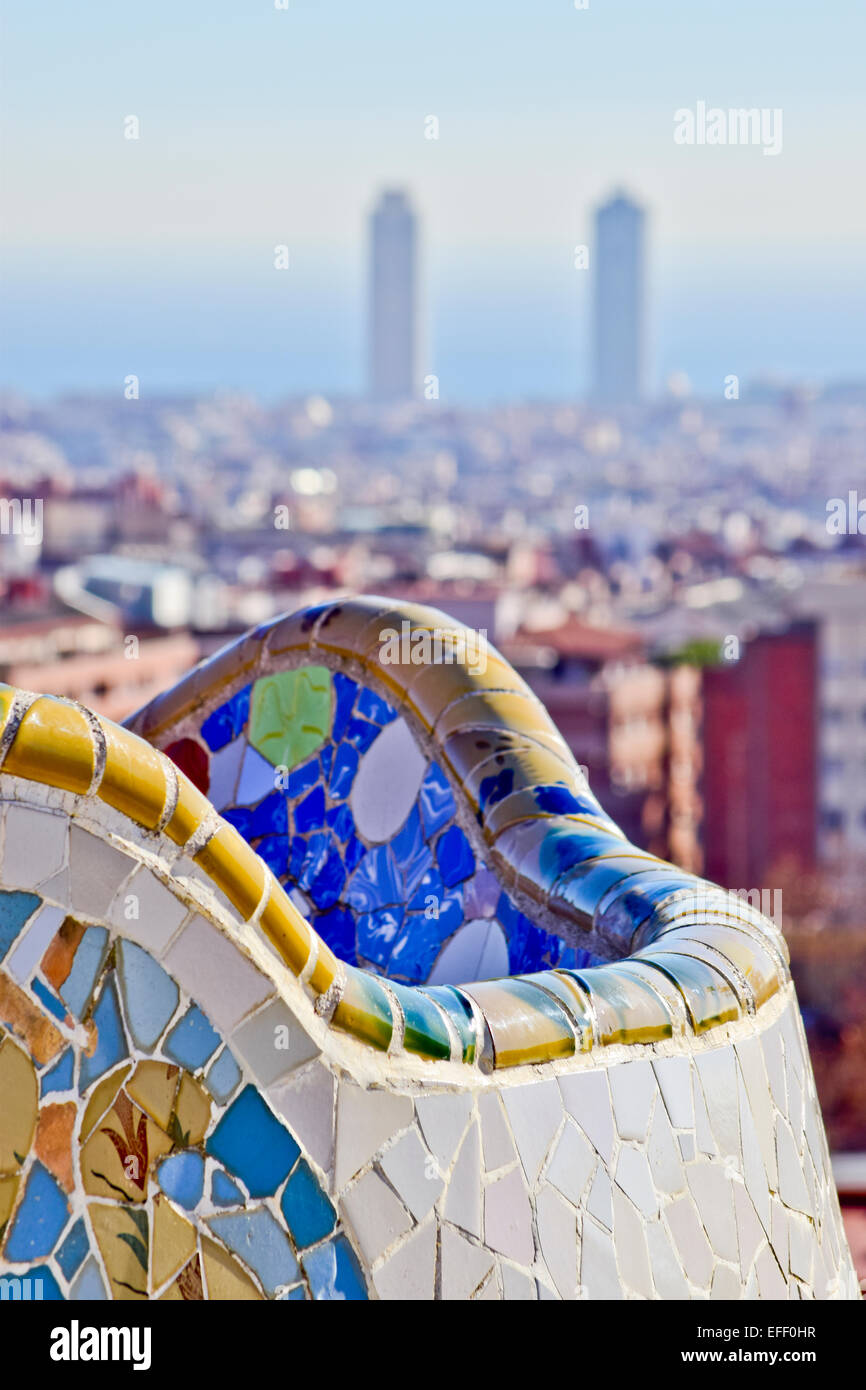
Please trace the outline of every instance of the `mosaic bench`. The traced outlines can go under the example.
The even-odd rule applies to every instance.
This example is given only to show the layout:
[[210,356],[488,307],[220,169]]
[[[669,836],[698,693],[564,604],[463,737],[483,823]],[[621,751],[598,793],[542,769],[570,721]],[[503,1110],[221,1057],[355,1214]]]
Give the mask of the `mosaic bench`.
[[272,621],[227,647],[120,727],[66,700],[0,688],[0,1275],[35,1296],[77,1299],[299,1299],[858,1298],[783,938],[774,923],[740,901],[630,845],[601,808],[544,708],[496,651],[469,664],[466,631],[432,609],[367,597],[323,605]]

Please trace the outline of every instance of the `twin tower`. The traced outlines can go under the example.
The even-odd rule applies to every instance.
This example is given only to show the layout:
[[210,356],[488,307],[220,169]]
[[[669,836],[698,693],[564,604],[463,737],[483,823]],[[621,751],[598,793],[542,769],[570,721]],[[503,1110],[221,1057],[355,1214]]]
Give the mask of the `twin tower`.
[[[641,400],[644,383],[645,253],[645,214],[642,208],[623,193],[618,193],[596,210],[594,244],[590,249],[588,268],[593,281],[593,398],[603,405],[628,405]],[[409,400],[418,395],[421,377],[418,360],[418,221],[404,190],[384,190],[371,215],[368,326],[368,394],[379,401]]]

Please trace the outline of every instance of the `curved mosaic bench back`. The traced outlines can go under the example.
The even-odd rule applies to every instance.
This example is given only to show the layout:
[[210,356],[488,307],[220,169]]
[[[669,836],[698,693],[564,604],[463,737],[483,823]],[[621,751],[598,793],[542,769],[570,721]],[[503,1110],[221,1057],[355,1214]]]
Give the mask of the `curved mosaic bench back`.
[[598,964],[597,955],[531,923],[474,850],[458,819],[456,798],[438,761],[427,758],[389,700],[345,674],[320,665],[305,665],[248,681],[209,713],[194,736],[165,740],[163,749],[253,846],[334,952],[348,964],[360,965],[403,983],[457,983],[545,969]]
[[[631,849],[587,794],[552,724],[494,653],[485,684],[461,668],[377,672],[364,655],[390,615],[374,599],[281,619],[220,655],[132,721],[200,779],[237,742],[229,798],[252,816],[279,790],[287,822],[248,843],[168,758],[133,734],[66,701],[0,689],[0,1258],[6,1276],[41,1280],[48,1297],[368,1297],[856,1296],[805,1044],[780,939],[772,924]],[[305,868],[312,838],[327,828],[364,851],[338,891],[348,893],[366,857],[392,865],[404,898],[386,906],[412,913],[409,878],[435,873],[462,903],[493,902],[516,951],[512,911],[532,924],[557,966],[494,982],[413,987],[343,962],[298,911],[264,861],[274,858],[323,916],[339,903],[315,902],[334,883]],[[395,796],[363,801],[364,759],[406,723],[401,757],[385,759]],[[344,897],[355,945],[382,941],[362,923],[382,902]],[[580,944],[597,957],[633,951],[615,964],[564,966],[562,953]],[[286,788],[262,787],[263,764],[285,768]],[[353,753],[359,758],[348,797],[337,770]],[[305,851],[292,876],[292,844],[300,837]],[[413,757],[412,796],[398,791]],[[447,621],[422,609],[412,624]]]

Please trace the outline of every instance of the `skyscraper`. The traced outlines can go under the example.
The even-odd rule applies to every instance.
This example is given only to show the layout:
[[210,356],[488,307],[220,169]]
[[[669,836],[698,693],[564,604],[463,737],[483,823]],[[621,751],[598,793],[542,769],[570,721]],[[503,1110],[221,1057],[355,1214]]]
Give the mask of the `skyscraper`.
[[417,343],[416,268],[416,219],[406,196],[402,190],[385,190],[370,217],[370,282],[368,360],[368,383],[370,396],[380,400],[410,399],[417,391],[416,364]]
[[644,349],[644,210],[623,194],[619,193],[597,210],[595,226],[594,277],[594,395],[601,403],[626,404],[638,401],[643,391]]

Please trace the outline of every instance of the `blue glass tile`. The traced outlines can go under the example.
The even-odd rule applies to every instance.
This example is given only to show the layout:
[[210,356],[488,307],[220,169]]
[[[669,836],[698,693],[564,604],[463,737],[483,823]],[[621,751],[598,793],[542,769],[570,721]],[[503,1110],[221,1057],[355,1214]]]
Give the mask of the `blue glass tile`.
[[500,772],[483,778],[479,786],[479,803],[483,810],[492,807],[501,801],[513,791],[514,769],[504,769]]
[[251,833],[252,838],[268,835],[286,835],[288,831],[288,809],[285,793],[281,791],[273,791],[266,796],[253,811]]
[[426,871],[417,886],[414,895],[410,898],[409,907],[414,910],[430,910],[430,898],[435,898],[439,903],[444,899],[446,892],[441,876],[434,865]]
[[553,784],[545,787],[534,788],[534,798],[541,811],[557,814],[595,814],[597,804],[593,798],[576,794],[564,785]]
[[329,831],[318,831],[311,835],[306,843],[306,851],[301,869],[297,876],[297,882],[303,890],[308,891],[312,883],[323,869],[332,850],[336,848],[336,843]]
[[234,740],[242,731],[248,719],[251,685],[237,692],[229,701],[214,710],[201,726],[201,734],[211,751],[218,751]]
[[359,763],[359,755],[355,748],[344,742],[338,748],[334,760],[329,785],[329,794],[333,800],[343,800],[349,796]]
[[325,813],[325,796],[322,785],[318,785],[294,807],[294,826],[299,833],[306,834],[323,826]]
[[345,842],[354,831],[355,827],[354,818],[348,802],[344,803],[327,811],[325,819],[326,825],[332,829],[338,840]]
[[272,1214],[264,1206],[250,1211],[211,1217],[208,1224],[214,1231],[258,1276],[268,1294],[273,1295],[279,1286],[294,1282],[300,1273],[287,1236]]
[[330,911],[322,913],[315,918],[314,927],[335,954],[347,964],[357,965],[355,946],[355,922],[353,914],[344,908],[334,907]]
[[370,911],[383,905],[403,903],[402,887],[388,845],[381,845],[367,852],[352,877],[344,899],[359,912]]
[[365,753],[370,747],[380,731],[379,726],[363,719],[354,718],[349,721],[345,737],[347,742],[354,747],[360,755]]
[[191,1071],[195,1071],[202,1067],[219,1045],[220,1037],[197,1006],[193,1005],[173,1029],[167,1039],[164,1050],[168,1056]]
[[387,967],[393,945],[402,924],[405,910],[401,908],[386,907],[373,912],[359,915],[357,925],[358,955],[383,969]]
[[346,871],[338,850],[334,848],[329,855],[325,863],[309,886],[310,896],[318,909],[325,910],[331,907],[337,902],[346,879]]
[[164,1193],[185,1208],[191,1210],[197,1205],[203,1193],[204,1177],[204,1161],[201,1155],[192,1149],[168,1157],[160,1165],[158,1171],[158,1181]]
[[436,764],[431,764],[424,776],[419,796],[425,834],[429,840],[452,819],[456,811],[456,804],[445,774]]
[[291,1175],[284,1190],[281,1202],[281,1209],[298,1248],[306,1248],[333,1232],[337,1222],[336,1213],[331,1203],[322,1190],[308,1163],[302,1158]]
[[475,870],[474,856],[465,833],[459,826],[453,825],[440,836],[436,846],[438,864],[444,883],[450,887],[470,876]]
[[332,741],[337,744],[342,741],[358,691],[357,683],[341,673],[333,673],[333,685],[335,693],[335,707],[331,733]]
[[307,851],[306,840],[301,837],[293,837],[289,849],[289,856],[286,874],[292,882],[296,883],[300,877]]
[[224,1104],[236,1088],[241,1078],[241,1072],[230,1050],[226,1048],[211,1067],[206,1077],[206,1082],[215,1099]]
[[319,1247],[302,1257],[302,1264],[315,1300],[325,1300],[366,1301],[367,1294],[362,1275],[356,1256],[345,1236],[341,1234],[326,1244]]
[[67,1011],[65,1007],[51,990],[38,979],[34,978],[31,983],[33,992],[55,1017],[62,1021],[66,1016]]
[[74,1225],[57,1252],[56,1259],[66,1279],[71,1280],[89,1251],[89,1239],[84,1221],[81,1217]]
[[364,845],[357,836],[353,832],[346,844],[344,852],[344,862],[348,873],[351,874],[364,857],[366,851]]
[[70,973],[59,992],[71,1014],[80,1019],[89,1003],[94,984],[101,968],[107,951],[108,931],[103,927],[92,927],[86,930],[77,948]]
[[436,918],[426,916],[422,913],[409,913],[391,953],[388,968],[389,975],[412,984],[420,984],[426,981],[443,943],[455,930],[461,919],[458,905],[456,923],[450,914]]
[[285,835],[268,835],[259,841],[255,847],[258,854],[277,878],[283,877],[289,871],[289,844]]
[[252,1196],[265,1196],[273,1193],[288,1173],[300,1153],[299,1146],[270,1110],[252,1085],[247,1085],[223,1116],[206,1144],[207,1151],[222,1162],[229,1171],[241,1178]]
[[5,1257],[11,1262],[23,1262],[48,1255],[55,1246],[69,1215],[66,1196],[54,1178],[37,1159],[30,1171],[23,1199],[15,1215],[4,1249]]
[[288,779],[287,790],[289,800],[294,803],[315,785],[320,776],[320,766],[318,756],[309,762],[294,769],[290,774]]
[[212,1177],[212,1200],[215,1205],[226,1206],[243,1205],[245,1200],[244,1196],[240,1188],[221,1170],[216,1169]]
[[40,1091],[42,1096],[52,1092],[66,1091],[72,1088],[74,1071],[74,1054],[72,1048],[67,1048],[53,1065],[42,1077]]
[[395,710],[391,708],[385,700],[369,688],[362,687],[357,704],[357,712],[365,718],[370,720],[379,725],[385,725],[397,717]]
[[306,1292],[303,1285],[297,1285],[282,1296],[287,1301],[306,1301]]
[[[37,1265],[29,1268],[24,1275],[20,1276],[21,1284],[21,1298],[32,1301],[65,1301],[64,1296],[50,1267],[46,1265]],[[7,1280],[20,1277],[5,1275]]]
[[327,744],[320,754],[320,759],[323,777],[327,781],[331,769],[334,753],[334,748],[332,744]]
[[390,843],[391,851],[403,880],[403,900],[407,901],[412,897],[421,881],[433,865],[433,856],[422,831],[420,815],[417,806],[414,806],[403,827]]
[[97,1031],[97,1044],[92,1056],[82,1054],[81,1061],[79,1089],[82,1093],[111,1067],[129,1054],[123,1031],[114,981],[110,976],[105,984],[93,1013],[93,1022]]
[[144,1050],[149,1051],[159,1038],[174,1012],[179,1000],[179,990],[173,979],[141,947],[122,939],[117,946],[117,975],[125,1007],[126,1016],[133,1039]]
[[0,961],[4,958],[12,944],[29,918],[42,901],[38,895],[20,891],[16,892],[2,891],[0,895]]
[[234,826],[245,840],[249,843],[255,838],[254,831],[255,812],[248,807],[231,807],[222,810],[220,813],[224,819]]

